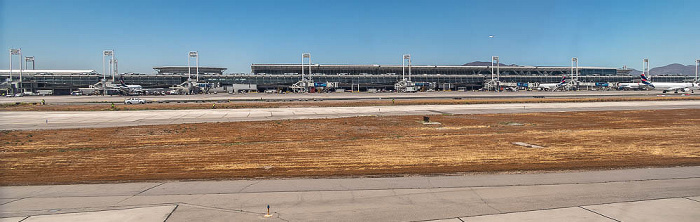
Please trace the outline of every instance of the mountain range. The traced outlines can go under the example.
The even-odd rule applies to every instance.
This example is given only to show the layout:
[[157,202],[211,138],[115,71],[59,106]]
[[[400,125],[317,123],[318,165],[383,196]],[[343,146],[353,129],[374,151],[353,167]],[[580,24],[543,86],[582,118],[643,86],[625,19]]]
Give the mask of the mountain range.
[[[651,76],[660,75],[687,75],[694,76],[696,67],[693,65],[684,65],[676,63],[675,63],[659,67],[651,68],[649,72]],[[639,75],[643,72],[642,71],[634,69],[629,73],[632,75]]]
[[[664,66],[656,67],[650,70],[651,75],[687,75],[694,76],[696,67],[693,65],[684,65],[675,63]],[[491,62],[486,62],[476,61],[474,62],[470,62],[462,65],[465,66],[491,66]],[[641,75],[642,71],[634,69],[631,69],[630,75]],[[516,64],[505,65],[501,63],[500,66],[520,66]]]

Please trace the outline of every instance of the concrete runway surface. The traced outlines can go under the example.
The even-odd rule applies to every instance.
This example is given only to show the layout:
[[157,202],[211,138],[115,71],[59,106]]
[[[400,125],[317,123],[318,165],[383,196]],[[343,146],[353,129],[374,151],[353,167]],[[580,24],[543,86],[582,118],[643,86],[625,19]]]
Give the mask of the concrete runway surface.
[[222,109],[164,110],[120,111],[8,111],[0,112],[0,130],[22,130],[45,129],[110,127],[146,125],[178,124],[185,123],[223,122],[280,120],[291,119],[315,119],[369,116],[424,115],[463,114],[508,113],[581,111],[636,110],[683,109],[695,109],[700,108],[700,100],[687,100],[685,101],[642,101],[608,102],[558,103],[523,103],[501,104],[444,105],[369,106],[365,107],[320,107],[286,108]]
[[[164,102],[169,101],[173,102],[218,101],[250,101],[271,100],[275,101],[282,100],[361,100],[384,99],[441,99],[461,98],[466,99],[489,98],[531,98],[535,97],[556,98],[568,97],[569,98],[589,98],[612,97],[647,96],[655,96],[659,95],[670,96],[681,96],[673,93],[664,94],[659,91],[578,91],[556,92],[532,91],[508,92],[459,92],[454,91],[450,92],[430,92],[408,93],[317,93],[281,94],[252,93],[246,94],[209,94],[187,95],[149,96],[36,96],[14,97],[0,97],[0,103],[30,102],[38,102],[45,98],[47,103],[52,104],[111,103],[122,103],[127,98],[132,97],[136,97],[144,99],[150,102]],[[699,96],[694,93],[689,96]]]
[[[30,186],[14,186],[0,187],[0,221],[99,221],[398,221],[419,221],[430,220],[453,221],[696,221],[700,216],[700,167],[671,167],[610,170],[539,173],[519,173],[441,176],[417,176],[386,178],[295,179],[216,181],[161,182],[102,184]],[[272,218],[265,218],[267,204],[271,207]]]

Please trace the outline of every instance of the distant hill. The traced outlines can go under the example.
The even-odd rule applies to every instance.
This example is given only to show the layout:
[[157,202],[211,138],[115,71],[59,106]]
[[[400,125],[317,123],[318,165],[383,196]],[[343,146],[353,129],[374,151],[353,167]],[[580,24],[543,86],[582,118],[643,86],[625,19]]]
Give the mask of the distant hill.
[[[470,62],[462,65],[465,66],[491,66],[491,62],[487,62],[476,61],[474,62]],[[520,66],[515,64],[508,65],[501,63],[500,62],[500,66]]]
[[[652,76],[657,75],[687,75],[694,76],[695,74],[695,66],[693,65],[684,65],[676,63],[675,63],[664,66],[651,68],[650,73]],[[629,73],[632,75],[639,75],[643,72],[642,71],[634,69]]]

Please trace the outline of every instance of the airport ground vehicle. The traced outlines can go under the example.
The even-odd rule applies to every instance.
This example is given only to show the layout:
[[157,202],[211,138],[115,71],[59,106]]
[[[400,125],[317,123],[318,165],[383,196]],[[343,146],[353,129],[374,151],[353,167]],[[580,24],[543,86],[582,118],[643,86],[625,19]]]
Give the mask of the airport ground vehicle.
[[145,104],[145,100],[138,98],[129,98],[124,101],[125,104]]

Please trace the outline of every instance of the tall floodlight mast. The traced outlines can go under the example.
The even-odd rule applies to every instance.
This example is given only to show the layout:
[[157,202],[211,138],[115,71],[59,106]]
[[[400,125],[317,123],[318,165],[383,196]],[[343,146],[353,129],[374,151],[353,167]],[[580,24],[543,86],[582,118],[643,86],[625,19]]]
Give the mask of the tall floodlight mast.
[[194,57],[196,58],[196,73],[197,71],[196,80],[198,83],[199,79],[199,60],[198,51],[190,51],[188,54],[188,80],[191,80],[191,70],[190,59]]
[[301,68],[302,70],[301,75],[301,79],[303,80],[305,79],[304,72],[305,74],[304,66],[305,64],[304,59],[307,59],[308,61],[309,71],[309,75],[311,75],[311,60],[310,53],[302,53],[301,62]]
[[35,70],[35,60],[34,56],[28,56],[26,57],[25,58],[25,68],[28,69],[28,63],[31,62],[32,64],[32,70]]
[[408,81],[411,81],[411,55],[409,54],[404,54],[402,58],[403,58],[402,63],[402,77],[404,80],[406,79],[405,74],[405,70],[406,62],[408,62]]
[[578,81],[579,74],[578,71],[579,70],[578,65],[578,59],[575,57],[574,56],[571,60],[571,72],[572,78],[574,81]]
[[113,50],[112,52],[112,59],[111,57],[112,65],[112,81],[114,84],[115,80],[115,76],[117,73],[117,65],[116,54]]
[[20,67],[19,72],[19,83],[18,88],[22,88],[22,71],[23,73],[22,64],[22,60],[21,62],[22,57],[21,48],[17,49],[11,49],[9,50],[10,58],[9,70],[10,74],[10,79],[12,79],[12,71],[13,55],[15,55],[19,56],[19,63]]
[[650,71],[649,68],[649,60],[648,58],[644,58],[643,61],[643,73],[650,81],[651,79],[651,77],[649,71]]
[[696,61],[695,78],[695,82],[698,82],[700,85],[700,79],[698,75],[698,71],[699,71],[698,69],[700,65],[700,59],[697,59]]
[[[492,79],[492,83],[496,83],[496,87],[495,91],[500,91],[500,64],[499,57],[497,56],[492,56],[491,67]],[[496,67],[496,71],[494,73],[494,66]]]
[[106,81],[106,77],[107,69],[106,71],[107,66],[105,65],[105,61],[106,57],[110,57],[110,64],[113,57],[114,51],[112,50],[104,50],[103,53],[103,59],[102,63],[103,69],[103,81]]
[[115,83],[115,75],[118,74],[118,61],[117,59],[113,59],[114,73],[112,76],[113,83],[114,81]]

